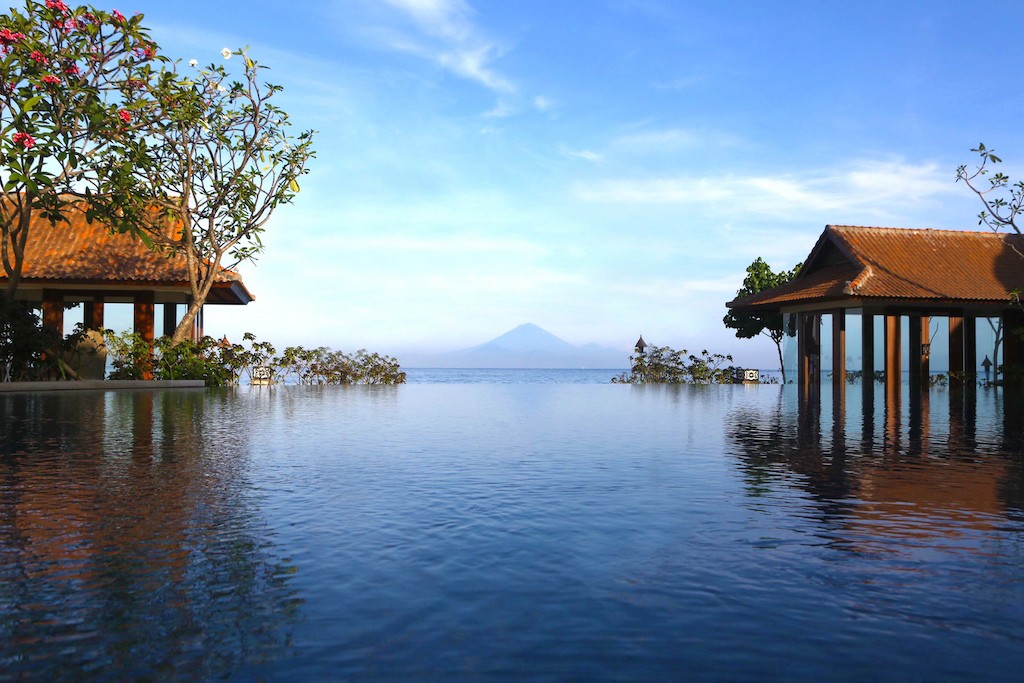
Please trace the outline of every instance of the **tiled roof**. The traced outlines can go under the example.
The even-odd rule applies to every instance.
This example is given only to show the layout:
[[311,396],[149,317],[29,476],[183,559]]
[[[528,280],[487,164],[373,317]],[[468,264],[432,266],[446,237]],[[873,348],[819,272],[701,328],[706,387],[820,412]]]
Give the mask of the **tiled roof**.
[[[124,234],[111,234],[106,225],[98,220],[89,223],[85,218],[84,207],[65,211],[70,221],[53,224],[36,213],[31,223],[22,272],[22,283],[51,282],[55,285],[61,283],[88,284],[100,286],[119,285],[156,285],[188,288],[185,259],[181,255],[155,253],[140,240]],[[216,286],[240,289],[243,298],[253,299],[245,288],[240,275],[223,268],[216,278]],[[0,283],[7,281],[6,274],[0,270]],[[223,297],[211,297],[212,303]]]
[[767,308],[790,304],[840,300],[845,298],[911,300],[930,302],[1009,302],[1013,290],[1024,287],[1024,238],[1016,234],[844,226],[827,226],[798,277],[786,285],[731,302],[731,308]]

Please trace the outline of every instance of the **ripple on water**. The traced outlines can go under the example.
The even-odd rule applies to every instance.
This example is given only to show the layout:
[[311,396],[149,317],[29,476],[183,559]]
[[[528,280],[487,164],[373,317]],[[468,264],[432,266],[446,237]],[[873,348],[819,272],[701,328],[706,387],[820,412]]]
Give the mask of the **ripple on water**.
[[994,678],[1024,663],[1024,563],[1020,562],[1024,478],[1018,442],[1004,421],[983,413],[970,434],[933,400],[927,427],[894,432],[882,415],[804,415],[779,387],[648,387],[508,383],[188,392],[0,396],[0,671],[51,678],[472,678],[765,679]]

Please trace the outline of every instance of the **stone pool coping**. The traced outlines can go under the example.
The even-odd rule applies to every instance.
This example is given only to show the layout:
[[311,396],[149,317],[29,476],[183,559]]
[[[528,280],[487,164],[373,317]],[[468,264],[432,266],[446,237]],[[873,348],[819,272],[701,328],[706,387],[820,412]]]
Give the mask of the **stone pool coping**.
[[44,392],[78,390],[135,390],[158,389],[185,389],[204,388],[206,383],[202,380],[81,380],[77,381],[56,380],[46,381],[0,382],[0,393],[33,392]]

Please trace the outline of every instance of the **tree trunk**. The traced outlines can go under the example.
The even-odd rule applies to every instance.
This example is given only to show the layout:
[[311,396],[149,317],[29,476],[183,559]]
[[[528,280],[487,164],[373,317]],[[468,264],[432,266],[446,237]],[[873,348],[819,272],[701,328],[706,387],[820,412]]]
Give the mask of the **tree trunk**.
[[782,376],[782,384],[785,385],[786,383],[786,375],[781,341],[775,341],[776,345],[779,359],[780,363],[780,369]]
[[207,268],[201,277],[197,277],[191,282],[192,298],[183,317],[176,327],[171,339],[172,345],[176,345],[190,337],[195,319],[207,299],[219,269],[220,257],[218,257],[213,265]]

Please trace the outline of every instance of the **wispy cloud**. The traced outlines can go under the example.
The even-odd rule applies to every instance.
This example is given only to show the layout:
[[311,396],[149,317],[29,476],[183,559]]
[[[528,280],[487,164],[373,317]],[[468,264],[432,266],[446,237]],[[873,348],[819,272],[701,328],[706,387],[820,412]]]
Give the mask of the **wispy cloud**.
[[662,129],[642,130],[619,136],[612,141],[612,146],[619,150],[646,152],[656,151],[660,152],[673,151],[683,148],[716,147],[738,147],[742,142],[737,136],[719,131],[682,128],[664,128]]
[[512,93],[517,89],[510,80],[498,73],[493,64],[503,51],[500,45],[486,35],[474,22],[472,8],[462,0],[383,0],[412,26],[396,26],[378,27],[377,35],[392,49],[417,55],[430,60],[459,77],[476,82],[493,91],[500,93]]
[[592,162],[597,162],[602,159],[602,155],[596,152],[587,149],[575,150],[562,145],[559,149],[560,154],[567,157],[577,158]]
[[863,161],[846,168],[828,169],[800,174],[756,175],[682,176],[636,179],[613,179],[576,187],[576,196],[584,201],[644,204],[729,204],[732,215],[738,212],[783,215],[799,211],[836,212],[881,205],[908,204],[924,201],[938,195],[955,193],[956,189],[950,181],[948,172],[934,163],[911,164],[901,160]]

